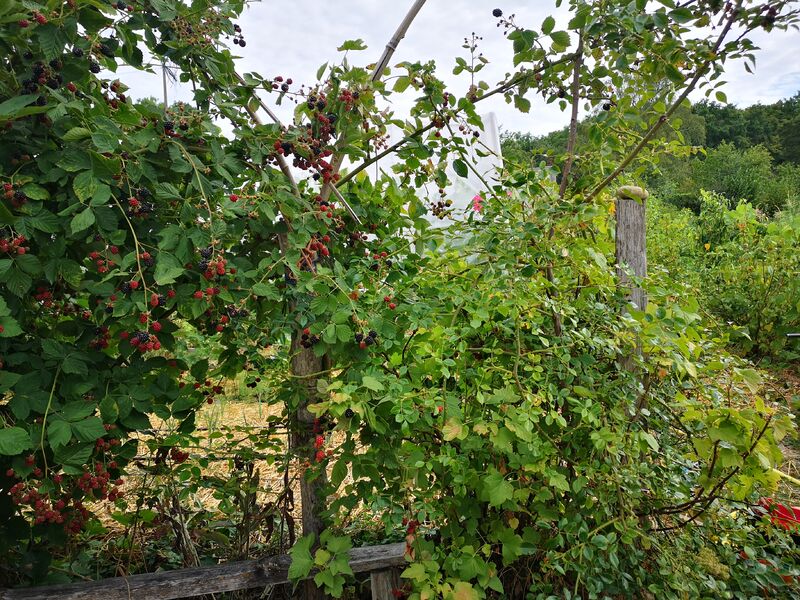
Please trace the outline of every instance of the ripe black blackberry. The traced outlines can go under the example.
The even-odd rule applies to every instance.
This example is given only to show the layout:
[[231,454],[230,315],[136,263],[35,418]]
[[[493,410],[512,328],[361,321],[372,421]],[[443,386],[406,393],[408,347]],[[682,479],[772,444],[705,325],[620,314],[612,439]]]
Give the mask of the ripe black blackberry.
[[356,333],[354,337],[356,343],[359,343],[364,340],[364,336],[363,334],[359,332],[360,333]]
[[344,416],[347,418],[351,418],[355,415],[354,411],[350,408],[347,408],[344,413]]
[[71,52],[72,52],[73,56],[74,56],[78,58],[82,57],[84,55],[84,51],[80,48],[78,47],[74,47]]
[[174,129],[174,122],[172,121],[164,121],[163,126],[164,130],[167,131],[173,131]]
[[492,11],[492,15],[496,18],[500,18],[501,17],[503,13],[501,9],[497,8],[496,8]]
[[213,248],[209,246],[200,250],[199,252],[202,258],[207,260],[211,258],[213,254]]
[[89,68],[90,72],[94,74],[96,74],[100,73],[101,69],[100,65],[99,64],[95,62],[91,62]]

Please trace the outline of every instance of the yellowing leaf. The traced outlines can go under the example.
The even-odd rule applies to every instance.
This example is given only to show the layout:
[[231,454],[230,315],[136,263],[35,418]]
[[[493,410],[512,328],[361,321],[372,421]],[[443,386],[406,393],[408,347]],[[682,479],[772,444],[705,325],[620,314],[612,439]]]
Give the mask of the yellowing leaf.
[[477,600],[479,597],[478,593],[472,586],[472,585],[466,582],[459,582],[454,585],[452,595],[452,600]]
[[466,437],[467,433],[465,426],[454,418],[449,418],[442,429],[443,436],[446,441],[451,441],[455,439],[462,439]]

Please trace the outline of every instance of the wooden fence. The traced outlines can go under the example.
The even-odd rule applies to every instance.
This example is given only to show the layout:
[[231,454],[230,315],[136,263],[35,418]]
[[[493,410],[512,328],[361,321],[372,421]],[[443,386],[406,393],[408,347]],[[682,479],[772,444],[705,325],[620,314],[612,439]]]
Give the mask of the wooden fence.
[[[288,569],[292,559],[287,554],[265,559],[226,563],[218,565],[112,578],[95,581],[29,588],[11,589],[0,589],[0,600],[169,600],[257,588],[263,588],[288,583]],[[405,564],[406,543],[356,548],[350,551],[350,566],[354,573],[370,573],[372,600],[389,600],[393,598],[392,589],[399,586],[399,568]]]

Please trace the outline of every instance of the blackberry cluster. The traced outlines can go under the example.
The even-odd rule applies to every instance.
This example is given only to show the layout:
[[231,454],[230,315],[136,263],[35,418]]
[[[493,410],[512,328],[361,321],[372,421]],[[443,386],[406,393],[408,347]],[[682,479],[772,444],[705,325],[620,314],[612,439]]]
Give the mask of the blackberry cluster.
[[301,343],[300,341],[302,347],[307,349],[312,347],[318,343],[320,339],[317,335],[308,333],[304,330],[303,334],[301,336]]
[[261,378],[260,377],[256,377],[253,381],[247,383],[246,386],[247,387],[252,389],[258,386],[256,385],[261,382]]
[[238,24],[234,24],[234,32],[233,43],[242,47],[246,47],[246,42],[242,34],[241,28]]
[[229,305],[225,308],[225,312],[230,319],[241,318],[247,318],[250,314],[248,310],[243,308],[238,308],[233,305]]
[[361,349],[374,345],[377,341],[377,333],[375,330],[371,330],[365,335],[362,333],[356,333],[354,337],[355,341]]

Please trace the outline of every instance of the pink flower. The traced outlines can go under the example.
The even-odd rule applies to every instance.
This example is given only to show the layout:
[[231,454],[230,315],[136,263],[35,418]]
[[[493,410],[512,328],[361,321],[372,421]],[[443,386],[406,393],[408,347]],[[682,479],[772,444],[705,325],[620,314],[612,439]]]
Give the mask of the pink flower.
[[482,198],[480,194],[476,194],[472,200],[473,209],[477,212],[482,212],[484,199]]

